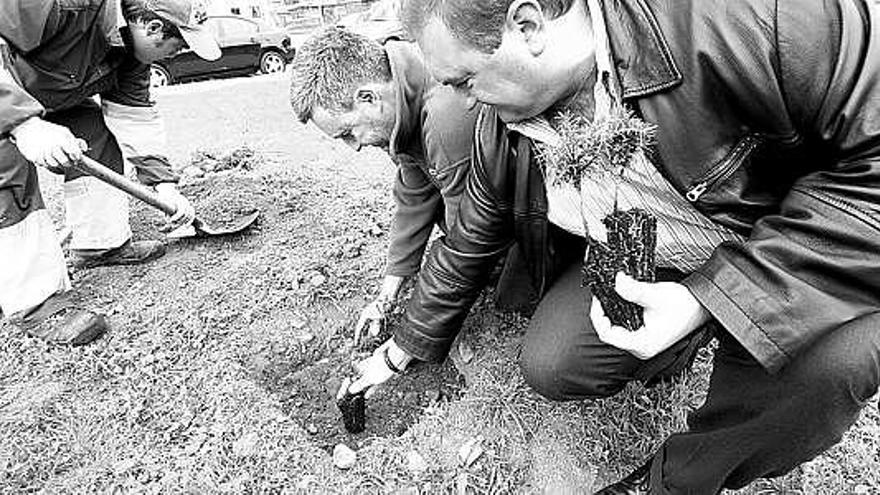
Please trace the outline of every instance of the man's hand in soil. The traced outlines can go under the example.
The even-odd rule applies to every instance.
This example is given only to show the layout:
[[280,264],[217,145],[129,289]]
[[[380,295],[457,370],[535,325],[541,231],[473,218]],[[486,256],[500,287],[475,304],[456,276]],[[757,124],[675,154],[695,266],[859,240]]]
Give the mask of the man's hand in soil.
[[375,337],[379,334],[387,316],[391,309],[392,303],[396,298],[403,281],[403,277],[388,275],[384,279],[379,295],[361,311],[359,318],[355,326],[354,332],[354,344],[357,346],[364,331],[366,330],[370,336]]
[[348,388],[348,392],[354,394],[366,389],[368,396],[372,394],[376,386],[384,383],[399,373],[391,368],[386,361],[390,361],[392,365],[402,372],[406,368],[413,358],[396,344],[392,338],[387,341],[377,348],[370,357],[360,362],[355,365],[358,375]]
[[48,122],[38,117],[32,117],[14,128],[10,132],[20,153],[28,160],[36,165],[46,168],[55,173],[61,173],[66,168],[82,159],[83,153],[89,147],[85,141],[74,136],[68,128]]
[[171,232],[183,226],[191,224],[195,217],[195,210],[191,204],[178,190],[176,184],[169,182],[155,185],[156,192],[163,201],[176,205],[176,210],[174,214],[167,217],[168,226],[163,230],[166,232]]
[[599,301],[593,297],[590,313],[590,318],[599,337],[603,342],[626,351],[643,360],[652,358],[665,350],[709,320],[710,315],[684,285],[672,282],[649,283],[637,281],[622,273],[618,273],[615,280],[615,289],[621,297],[644,308],[644,325],[635,331],[631,331],[619,326],[613,326],[605,314]]

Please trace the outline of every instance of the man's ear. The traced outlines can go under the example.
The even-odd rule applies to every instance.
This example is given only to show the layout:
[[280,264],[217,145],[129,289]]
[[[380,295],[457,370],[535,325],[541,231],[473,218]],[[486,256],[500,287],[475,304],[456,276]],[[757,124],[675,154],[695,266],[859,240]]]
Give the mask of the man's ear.
[[357,89],[355,97],[355,103],[376,104],[381,98],[376,90],[364,87],[362,87]]
[[537,0],[514,0],[508,8],[506,24],[505,29],[518,36],[527,44],[531,53],[536,56],[542,53],[546,44],[546,33],[547,25],[545,16],[542,8]]

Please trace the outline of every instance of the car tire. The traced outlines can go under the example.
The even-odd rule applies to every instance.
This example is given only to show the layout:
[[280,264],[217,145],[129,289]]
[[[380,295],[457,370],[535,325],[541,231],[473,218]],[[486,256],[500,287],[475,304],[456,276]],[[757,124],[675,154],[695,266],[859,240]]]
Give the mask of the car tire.
[[160,65],[156,64],[151,64],[150,69],[150,87],[152,88],[166,86],[172,84],[173,82],[172,76],[168,70]]
[[286,62],[282,54],[276,51],[268,50],[261,55],[259,68],[261,72],[265,74],[280,72],[283,72],[286,66]]

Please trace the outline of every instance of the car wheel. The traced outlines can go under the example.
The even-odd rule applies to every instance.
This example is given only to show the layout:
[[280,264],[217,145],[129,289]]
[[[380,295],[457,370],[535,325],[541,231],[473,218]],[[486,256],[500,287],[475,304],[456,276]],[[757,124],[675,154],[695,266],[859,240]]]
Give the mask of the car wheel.
[[265,74],[280,72],[282,72],[285,68],[286,63],[282,55],[274,51],[267,51],[261,56],[260,63],[260,71]]
[[150,69],[150,87],[160,87],[170,85],[172,82],[172,78],[168,70],[161,66],[156,64],[151,64]]

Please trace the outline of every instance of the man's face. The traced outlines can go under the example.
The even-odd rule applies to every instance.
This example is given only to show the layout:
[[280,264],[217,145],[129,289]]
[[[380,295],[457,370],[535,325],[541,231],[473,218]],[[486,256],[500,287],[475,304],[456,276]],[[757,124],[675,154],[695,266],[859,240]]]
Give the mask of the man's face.
[[153,20],[146,23],[140,22],[134,22],[129,24],[132,40],[132,49],[135,57],[142,63],[149,64],[162,59],[170,57],[174,55],[184,48],[186,48],[186,44],[182,38],[174,37],[163,39],[162,29],[163,27],[162,21],[157,20]]
[[425,27],[418,42],[433,75],[439,82],[452,86],[466,94],[469,98],[495,107],[504,122],[514,122],[538,115],[555,103],[558,95],[550,83],[539,62],[519,33],[505,29],[501,45],[490,55],[457,40],[438,17],[434,17]]
[[311,121],[327,135],[335,139],[340,139],[352,148],[357,151],[366,146],[376,146],[388,151],[389,142],[396,122],[396,107],[387,94],[381,97],[378,93],[367,90],[359,90],[352,107],[344,109],[334,109],[318,106],[313,109]]

